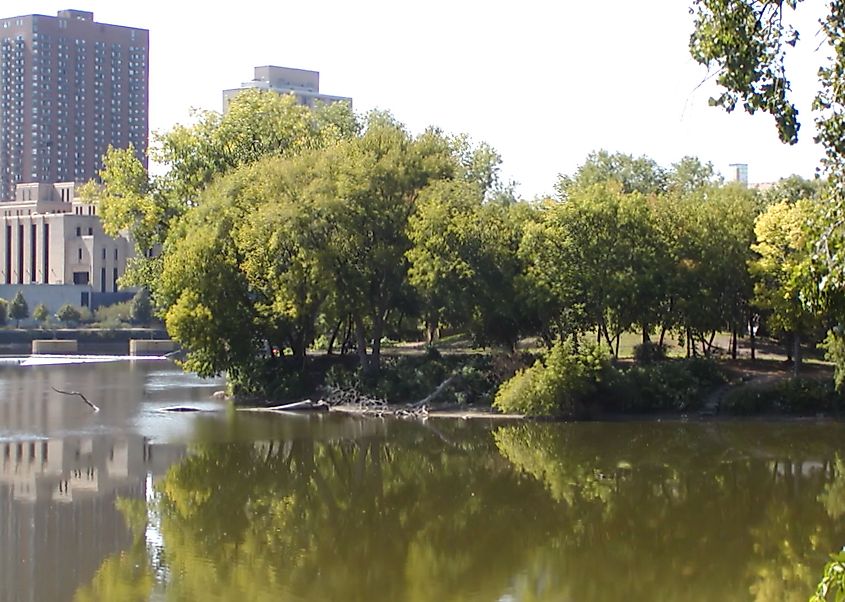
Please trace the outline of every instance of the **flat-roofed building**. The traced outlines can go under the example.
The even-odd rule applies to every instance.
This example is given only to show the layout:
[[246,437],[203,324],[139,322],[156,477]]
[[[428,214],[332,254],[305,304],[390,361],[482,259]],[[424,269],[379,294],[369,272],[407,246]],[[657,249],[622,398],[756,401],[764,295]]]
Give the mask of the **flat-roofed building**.
[[148,76],[149,32],[143,29],[95,22],[93,12],[63,9],[55,17],[37,14],[0,19],[0,201],[12,201],[17,183],[74,181],[82,183],[96,177],[102,166],[102,157],[110,145],[120,149],[133,145],[138,158],[147,166],[148,122]]
[[32,183],[17,185],[15,201],[0,204],[0,297],[11,298],[13,292],[25,285],[24,294],[30,306],[42,301],[52,312],[65,302],[90,307],[92,295],[100,293],[117,293],[120,288],[117,280],[126,272],[127,260],[134,255],[134,246],[128,234],[112,237],[105,233],[95,205],[87,203],[76,197],[76,184],[72,182],[54,184]]
[[223,90],[223,113],[227,112],[232,99],[245,90],[254,89],[271,91],[281,94],[293,94],[299,104],[313,108],[319,103],[329,104],[336,102],[343,102],[352,106],[352,99],[348,97],[337,96],[320,93],[319,86],[319,72],[300,69],[276,66],[256,66],[254,70],[254,77],[251,81],[242,83],[240,88]]

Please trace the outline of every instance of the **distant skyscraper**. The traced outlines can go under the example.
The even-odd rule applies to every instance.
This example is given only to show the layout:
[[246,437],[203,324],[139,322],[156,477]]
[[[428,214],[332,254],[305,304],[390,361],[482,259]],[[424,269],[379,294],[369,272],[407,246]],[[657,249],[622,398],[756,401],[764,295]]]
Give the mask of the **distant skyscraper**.
[[0,201],[14,200],[16,183],[83,182],[95,177],[102,166],[102,156],[110,145],[121,148],[134,145],[138,157],[145,165],[148,140],[148,79],[149,32],[144,29],[96,23],[91,12],[65,9],[56,16],[32,15],[0,19]]
[[247,89],[257,89],[273,91],[282,94],[293,94],[301,105],[312,107],[318,102],[326,103],[345,102],[352,106],[352,98],[323,94],[319,93],[319,72],[278,66],[259,66],[254,68],[254,80],[243,83],[240,88],[223,90],[223,113],[227,112],[231,101],[236,95]]
[[744,186],[748,186],[748,164],[742,163],[736,163],[734,164],[730,164],[731,170],[732,168],[731,180],[738,182],[744,185]]

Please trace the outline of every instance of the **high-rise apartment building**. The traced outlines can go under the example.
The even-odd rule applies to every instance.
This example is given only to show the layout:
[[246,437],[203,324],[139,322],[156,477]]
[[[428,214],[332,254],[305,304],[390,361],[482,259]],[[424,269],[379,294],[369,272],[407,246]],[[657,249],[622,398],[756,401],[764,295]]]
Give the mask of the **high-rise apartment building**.
[[299,104],[313,108],[319,102],[328,104],[335,102],[344,102],[352,105],[352,98],[319,93],[319,72],[300,69],[276,66],[256,66],[254,70],[254,77],[251,81],[242,83],[240,88],[223,90],[223,113],[227,112],[232,99],[244,90],[251,89],[256,89],[272,91],[281,94],[293,94]]
[[139,158],[145,165],[148,140],[148,80],[149,30],[94,22],[93,12],[63,10],[57,16],[31,15],[0,19],[0,201],[14,201],[16,183],[83,182],[95,177],[102,166],[102,157],[109,145],[121,148],[133,145]]

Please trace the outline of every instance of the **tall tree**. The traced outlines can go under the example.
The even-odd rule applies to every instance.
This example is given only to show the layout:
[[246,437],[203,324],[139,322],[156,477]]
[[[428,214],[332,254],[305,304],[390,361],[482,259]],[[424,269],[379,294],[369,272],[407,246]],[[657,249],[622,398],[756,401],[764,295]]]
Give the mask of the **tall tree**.
[[9,305],[9,318],[16,320],[16,327],[19,326],[20,321],[29,317],[29,310],[27,302],[21,290],[18,291]]
[[144,285],[154,293],[161,267],[161,258],[151,256],[151,250],[163,244],[176,220],[201,200],[201,193],[214,179],[242,165],[248,165],[268,156],[295,156],[307,150],[329,146],[356,135],[360,127],[354,113],[343,103],[321,105],[314,109],[298,105],[293,97],[253,90],[237,95],[225,115],[210,111],[199,113],[194,125],[179,125],[157,137],[151,156],[168,170],[162,176],[150,177],[131,149],[110,149],[104,158],[104,168],[100,174],[102,186],[89,185],[83,192],[89,199],[98,201],[106,232],[113,233],[128,229],[136,242],[136,258],[130,265],[128,284]]
[[556,185],[556,190],[560,198],[567,198],[574,189],[587,188],[593,185],[615,182],[623,193],[657,194],[666,191],[667,173],[654,160],[644,156],[638,157],[622,153],[611,153],[605,150],[599,150],[589,154],[586,160],[572,176],[561,175]]
[[818,317],[803,297],[806,290],[811,287],[812,272],[810,268],[812,245],[805,224],[812,216],[812,206],[810,201],[800,201],[793,204],[783,201],[772,206],[760,216],[755,225],[756,243],[751,247],[760,256],[751,265],[755,280],[755,304],[771,312],[768,322],[773,330],[786,333],[791,337],[794,371],[797,376],[801,361],[800,338],[819,326]]

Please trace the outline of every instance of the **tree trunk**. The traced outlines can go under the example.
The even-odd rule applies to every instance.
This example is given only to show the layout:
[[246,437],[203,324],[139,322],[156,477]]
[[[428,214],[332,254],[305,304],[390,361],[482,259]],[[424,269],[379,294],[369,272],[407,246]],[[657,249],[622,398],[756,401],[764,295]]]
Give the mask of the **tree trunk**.
[[800,342],[802,341],[800,335],[797,331],[793,333],[793,377],[797,378],[799,375],[802,359]]
[[354,318],[356,342],[356,347],[359,358],[359,364],[362,372],[369,372],[371,368],[369,358],[367,354],[367,350],[366,335],[363,321],[359,316]]
[[619,355],[620,333],[616,333],[615,340],[614,353],[614,357],[618,359]]
[[650,338],[648,325],[644,324],[643,323],[642,332],[642,344],[645,344],[650,342]]
[[737,336],[738,336],[736,324],[734,322],[732,325],[731,356],[734,361],[737,359]]
[[380,369],[380,361],[381,339],[383,335],[386,314],[378,313],[374,316],[373,325],[373,337],[371,351],[369,368],[373,373],[377,373]]
[[329,340],[326,353],[328,355],[332,355],[333,349],[335,343],[341,327],[343,323],[342,319],[338,321],[338,322],[333,330],[332,334]]
[[664,344],[664,340],[667,329],[665,325],[662,325],[660,334],[659,339],[659,345],[662,347]]
[[432,317],[427,320],[426,325],[426,336],[428,345],[432,345],[437,339],[437,331],[439,326],[439,322],[436,318]]
[[347,322],[344,336],[343,341],[341,347],[341,355],[346,355],[350,347],[350,343],[352,335],[352,328],[353,324],[351,315],[347,317]]
[[749,316],[750,345],[751,357],[752,361],[756,360],[756,331],[754,323],[754,318],[753,313]]
[[605,322],[603,318],[600,325],[600,327],[603,335],[607,343],[609,348],[613,349],[613,344],[611,339],[607,328],[607,324]]

